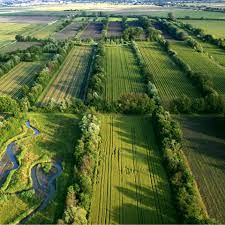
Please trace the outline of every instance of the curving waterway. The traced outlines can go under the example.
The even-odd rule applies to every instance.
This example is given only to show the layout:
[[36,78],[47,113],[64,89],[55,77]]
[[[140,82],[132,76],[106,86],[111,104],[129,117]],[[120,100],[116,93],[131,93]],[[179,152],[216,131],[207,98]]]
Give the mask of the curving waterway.
[[[24,223],[28,221],[37,211],[42,210],[45,208],[52,197],[56,190],[56,179],[61,175],[62,171],[62,167],[60,163],[60,162],[51,161],[51,166],[50,173],[48,174],[43,172],[45,171],[42,169],[42,164],[36,164],[36,165],[32,167],[31,172],[32,184],[36,194],[43,197],[43,199],[40,205],[36,209],[20,222],[20,223]],[[5,152],[1,158],[0,161],[0,187],[4,184],[11,171],[16,170],[20,167],[19,163],[16,157],[17,154],[19,150],[16,144],[16,141],[12,141],[7,147]],[[34,127],[30,125],[30,121],[26,121],[26,127],[33,130],[34,134],[33,135],[34,137],[40,135],[40,131]],[[22,142],[23,138],[16,140]]]

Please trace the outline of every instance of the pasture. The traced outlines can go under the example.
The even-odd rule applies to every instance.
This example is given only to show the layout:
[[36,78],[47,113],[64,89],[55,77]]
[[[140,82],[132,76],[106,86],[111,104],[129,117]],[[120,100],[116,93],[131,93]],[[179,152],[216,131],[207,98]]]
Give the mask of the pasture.
[[161,154],[156,144],[150,118],[141,116],[105,115],[101,116],[102,124],[102,142],[99,158],[99,163],[96,180],[95,180],[93,197],[91,207],[89,223],[94,224],[149,224],[176,223],[176,214],[171,197],[171,192],[165,171],[162,165]]
[[57,180],[57,189],[53,196],[51,196],[51,201],[44,210],[36,212],[31,219],[26,222],[31,223],[40,224],[47,223],[57,223],[56,219],[60,217],[63,210],[63,203],[65,200],[65,196],[67,188],[71,181],[72,170],[73,166],[73,151],[75,143],[79,135],[78,123],[78,119],[75,115],[63,114],[44,114],[32,113],[27,115],[27,119],[31,122],[32,126],[36,127],[40,131],[40,135],[36,137],[29,137],[32,133],[31,129],[26,129],[27,138],[19,145],[22,146],[22,152],[19,157],[20,167],[16,170],[11,172],[11,176],[8,184],[4,186],[4,191],[1,192],[0,205],[1,209],[0,214],[0,223],[3,224],[11,223],[18,218],[22,219],[26,213],[30,213],[43,201],[42,196],[34,191],[31,176],[31,168],[38,164],[46,165],[48,163],[55,161],[60,161],[64,170]]
[[192,25],[193,27],[203,29],[206,34],[210,34],[216,36],[214,37],[225,39],[225,21],[209,20],[185,20],[181,21]]
[[181,124],[182,129],[184,134],[183,139],[184,147],[184,151],[189,163],[196,180],[203,200],[207,208],[209,215],[223,223],[225,222],[225,188],[224,190],[225,182],[225,169],[224,165],[225,155],[225,137],[224,133],[225,129],[224,117],[220,116],[184,116],[174,116]]
[[172,49],[174,49],[178,54],[178,56],[182,58],[191,68],[194,72],[199,72],[207,75],[211,77],[215,88],[218,92],[219,94],[224,95],[225,95],[225,68],[212,60],[211,61],[207,55],[203,53],[199,53],[195,51],[191,48],[186,46],[185,43],[178,41],[172,41],[170,42]]
[[153,75],[153,79],[158,91],[164,105],[168,107],[171,101],[183,95],[186,95],[190,97],[200,97],[200,95],[196,89],[192,85],[186,75],[182,73],[165,52],[161,48],[157,43],[153,42],[138,42],[138,47],[144,60],[144,61],[148,68],[149,72]]
[[135,92],[139,93],[144,92],[144,84],[142,80],[142,76],[139,69],[137,65],[132,51],[129,46],[125,45],[105,45],[105,58],[104,65],[106,78],[105,85],[104,93],[104,97],[106,101],[111,102],[118,100],[122,94],[126,93]]
[[63,100],[77,98],[85,98],[88,77],[88,73],[90,68],[90,64],[92,48],[91,46],[75,46],[68,55],[63,64],[60,70],[52,82],[47,88],[41,97],[41,102],[45,104],[49,102],[52,98],[53,100],[59,103]]
[[36,62],[21,62],[6,74],[2,77],[0,79],[0,95],[9,95],[14,98],[20,98],[22,94],[22,89],[24,85],[31,86],[35,77],[41,66],[40,63]]

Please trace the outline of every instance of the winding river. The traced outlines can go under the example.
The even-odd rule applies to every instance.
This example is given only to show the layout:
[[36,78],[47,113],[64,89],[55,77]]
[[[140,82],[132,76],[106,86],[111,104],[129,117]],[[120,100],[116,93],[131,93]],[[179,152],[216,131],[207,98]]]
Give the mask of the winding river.
[[[51,161],[51,168],[55,170],[55,172],[50,174],[50,175],[45,174],[44,178],[45,178],[46,182],[42,182],[42,180],[38,178],[38,173],[41,169],[41,164],[36,164],[36,165],[32,167],[31,172],[32,184],[34,189],[36,193],[41,192],[43,196],[43,199],[41,203],[38,207],[37,209],[36,209],[25,218],[24,219],[20,221],[20,223],[24,223],[28,221],[37,211],[42,210],[45,208],[52,197],[56,190],[56,179],[60,176],[62,172],[62,168],[60,162]],[[7,147],[5,152],[0,160],[0,187],[4,184],[7,178],[11,171],[16,170],[20,167],[19,163],[16,157],[16,154],[18,150],[16,145],[16,141],[12,141]],[[40,135],[40,131],[34,127],[30,125],[30,121],[26,121],[26,127],[33,130],[34,133],[33,136],[37,136]],[[21,141],[25,138],[21,137],[23,138],[17,140],[17,141]]]

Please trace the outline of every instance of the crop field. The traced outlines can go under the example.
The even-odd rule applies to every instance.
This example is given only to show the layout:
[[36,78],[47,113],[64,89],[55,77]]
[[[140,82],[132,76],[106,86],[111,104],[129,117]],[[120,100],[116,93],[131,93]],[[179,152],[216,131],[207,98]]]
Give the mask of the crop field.
[[79,23],[75,22],[77,23],[73,23],[67,26],[63,29],[55,34],[54,37],[55,39],[61,41],[59,40],[64,40],[75,37],[75,36],[78,32],[82,24],[83,23]]
[[190,97],[199,97],[199,93],[192,85],[188,79],[185,74],[184,74],[176,67],[172,61],[168,56],[160,47],[157,43],[151,42],[138,42],[138,46],[145,63],[148,67],[149,71],[153,76],[154,82],[159,91],[160,96],[164,105],[168,106],[171,101],[183,95],[186,95]]
[[62,21],[60,20],[56,21],[55,21],[48,24],[42,27],[42,29],[41,29],[37,32],[35,32],[31,35],[37,38],[48,38],[52,35],[54,35],[54,34],[60,27],[62,23]]
[[224,39],[225,37],[225,21],[206,20],[184,20],[183,22],[190,24],[196,28],[200,28],[204,30],[206,34],[210,34],[215,36],[215,37]]
[[109,22],[108,26],[108,30],[107,33],[108,37],[112,38],[115,37],[121,37],[123,35],[123,31],[122,22],[115,21],[113,22]]
[[45,24],[50,23],[56,20],[57,18],[58,17],[44,16],[0,16],[0,23],[20,23],[37,24]]
[[3,95],[9,95],[15,98],[20,98],[22,93],[22,89],[24,85],[31,86],[36,75],[40,68],[40,63],[36,62],[21,62],[9,72],[2,77],[0,79],[0,94]]
[[105,48],[106,55],[104,64],[105,68],[106,78],[104,94],[105,100],[112,102],[118,100],[122,94],[132,92],[144,92],[144,85],[142,81],[142,76],[140,73],[139,69],[136,64],[135,59],[131,50],[128,46],[124,45],[106,45]]
[[219,65],[211,60],[209,58],[206,54],[202,54],[195,51],[192,48],[185,46],[185,43],[178,41],[171,41],[171,46],[185,62],[189,64],[193,71],[199,72],[208,75],[212,78],[214,85],[219,94],[224,95],[225,95],[225,69],[224,67]]
[[34,32],[39,30],[40,29],[45,25],[41,24],[37,24],[19,23],[1,23],[0,21],[0,38],[1,42],[4,41],[11,41],[15,40],[16,33],[17,34],[21,34],[28,35]]
[[165,171],[162,165],[161,155],[156,144],[150,118],[141,116],[125,116],[105,115],[101,116],[102,124],[102,138],[103,142],[101,146],[97,176],[94,186],[94,190],[91,207],[89,223],[94,224],[149,224],[176,223],[176,214],[171,197],[171,192]]
[[87,81],[90,64],[91,54],[92,48],[89,46],[75,46],[71,51],[67,57],[60,71],[57,75],[55,79],[50,86],[46,89],[46,93],[43,94],[42,98],[42,103],[48,103],[52,99],[60,103],[62,100],[74,98],[74,97],[79,98],[84,98],[87,84]]
[[225,213],[224,215],[225,207],[225,172],[224,174],[225,169],[224,165],[225,155],[225,128],[224,118],[220,116],[175,116],[181,123],[182,128],[184,133],[184,150],[192,170],[197,182],[201,194],[204,202],[207,208],[209,215],[223,223],[225,222]]
[[13,52],[17,50],[25,50],[30,47],[33,46],[37,46],[41,44],[37,42],[15,42],[10,44],[9,44],[4,47],[1,48],[1,53],[6,53]]
[[80,37],[82,40],[86,40],[91,39],[97,40],[101,39],[102,34],[103,24],[99,22],[90,22],[81,34]]
[[[33,133],[31,128],[23,128],[26,138],[18,144],[23,147],[19,160],[20,166],[19,168],[11,172],[7,184],[1,187],[0,210],[0,224],[19,223],[18,218],[22,219],[27,215],[31,214],[32,216],[29,220],[23,221],[32,224],[55,224],[63,211],[63,203],[65,200],[65,196],[61,193],[65,193],[70,183],[70,179],[73,173],[73,161],[72,163],[74,145],[79,136],[78,121],[77,116],[68,114],[44,114],[33,113],[26,115],[32,126],[33,126],[39,130],[40,134],[32,137]],[[55,192],[50,195],[51,202],[47,201],[47,207],[43,210],[35,212],[34,210],[42,201],[44,197],[34,189],[33,175],[32,171],[38,164],[43,166],[55,161],[61,161],[63,171],[57,179],[56,184],[57,188]],[[36,174],[37,178],[40,174]]]

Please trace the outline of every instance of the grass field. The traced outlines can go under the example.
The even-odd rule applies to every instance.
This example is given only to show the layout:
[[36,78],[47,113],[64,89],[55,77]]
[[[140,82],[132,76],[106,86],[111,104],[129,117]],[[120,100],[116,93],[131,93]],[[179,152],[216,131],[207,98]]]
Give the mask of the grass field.
[[186,46],[185,43],[178,41],[171,41],[171,46],[186,63],[190,66],[193,71],[200,72],[204,74],[208,75],[213,78],[212,79],[214,84],[215,89],[217,90],[219,94],[224,95],[225,95],[225,68],[222,66],[218,65],[218,63],[214,62],[211,60],[209,58],[206,54],[202,54],[195,51],[191,48]]
[[[0,204],[1,209],[0,212],[0,223],[5,224],[9,223],[26,211],[30,209],[35,205],[41,202],[38,200],[32,189],[32,186],[30,178],[30,171],[34,164],[53,160],[62,160],[63,172],[57,181],[57,190],[52,200],[44,210],[37,213],[28,223],[42,224],[45,223],[56,223],[57,218],[61,217],[64,205],[62,202],[64,202],[67,188],[71,181],[71,177],[73,172],[73,154],[74,146],[79,134],[78,130],[78,119],[75,115],[55,114],[42,114],[34,113],[27,116],[33,126],[39,129],[41,133],[38,137],[28,138],[22,144],[27,148],[23,148],[23,156],[20,167],[13,174],[6,190],[1,193]],[[22,192],[20,191],[30,189],[32,190]]]
[[24,85],[31,86],[35,77],[35,73],[39,71],[40,67],[40,63],[36,62],[31,62],[33,63],[27,62],[21,62],[9,72],[2,77],[0,79],[0,94],[3,95],[9,95],[15,98],[17,98],[21,97],[21,90]]
[[207,20],[183,20],[183,22],[193,25],[196,28],[200,28],[204,30],[206,34],[210,34],[213,35],[218,38],[225,38],[225,21],[221,21]]
[[43,103],[49,103],[50,99],[54,99],[55,101],[60,102],[64,99],[70,99],[75,97],[84,99],[88,76],[88,72],[90,67],[90,63],[92,47],[88,46],[75,46],[71,51],[67,57],[61,69],[52,83],[46,90],[41,97]]
[[118,100],[120,96],[124,93],[135,92],[144,92],[144,85],[142,81],[142,77],[140,73],[139,69],[136,65],[135,59],[131,50],[128,46],[124,45],[105,45],[105,53],[106,53],[104,65],[105,67],[106,78],[104,94],[105,100],[112,102]]
[[220,116],[175,116],[181,123],[182,128],[184,133],[184,150],[187,157],[192,170],[197,182],[203,200],[207,208],[207,210],[210,216],[217,219],[222,223],[225,223],[225,213],[224,215],[225,207],[225,168],[224,164],[225,156],[225,128],[224,117]]
[[132,116],[106,115],[102,117],[102,137],[103,141],[100,153],[100,162],[95,183],[89,222],[92,224],[140,224],[175,223],[176,219],[172,201],[170,187],[162,163],[161,156],[156,144],[150,118],[148,117]]
[[32,36],[36,37],[37,38],[43,39],[44,38],[48,38],[54,34],[58,29],[60,26],[62,22],[63,21],[57,20],[59,21],[55,21],[48,24],[44,26],[43,27],[42,29],[37,32],[34,32]]
[[150,72],[153,76],[154,82],[159,91],[159,94],[165,106],[168,106],[171,101],[183,95],[186,95],[190,97],[199,97],[199,93],[192,85],[186,75],[181,72],[172,61],[169,57],[160,47],[157,43],[151,42],[138,42],[138,46],[144,60]]

